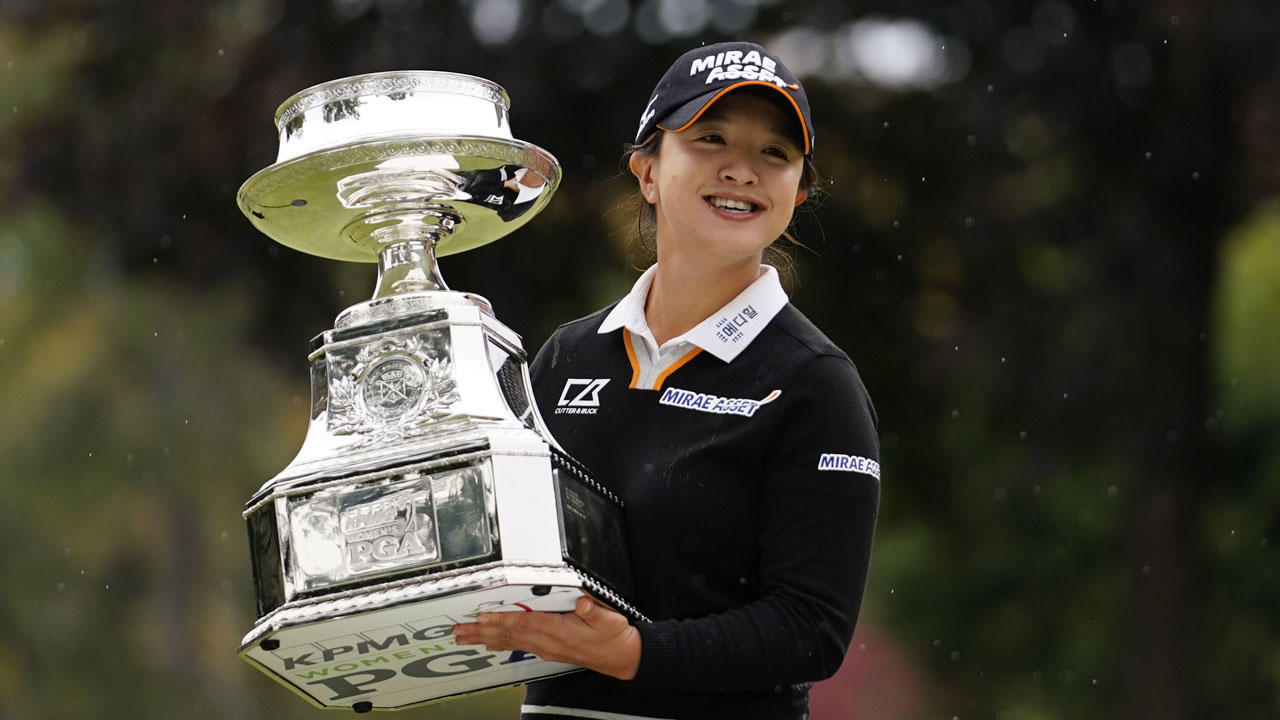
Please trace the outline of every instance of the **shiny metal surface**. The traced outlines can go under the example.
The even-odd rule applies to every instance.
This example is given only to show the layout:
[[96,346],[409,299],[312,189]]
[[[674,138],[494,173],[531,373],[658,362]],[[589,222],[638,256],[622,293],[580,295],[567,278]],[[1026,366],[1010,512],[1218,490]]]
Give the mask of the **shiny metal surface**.
[[488,465],[479,462],[428,474],[413,472],[394,478],[365,484],[337,486],[304,497],[290,498],[286,504],[290,533],[289,542],[294,556],[292,584],[300,593],[351,583],[373,574],[391,574],[443,564],[453,564],[489,555],[495,548],[485,505]]
[[281,148],[276,163],[246,180],[237,197],[241,209],[262,232],[289,247],[332,259],[373,263],[387,246],[408,239],[433,238],[439,257],[494,241],[519,227],[546,205],[560,180],[560,169],[554,157],[540,148],[513,138],[507,118],[509,103],[505,91],[489,81],[465,75],[418,71],[371,74],[329,82],[300,92],[282,105],[276,115]]
[[[246,506],[259,618],[241,646],[241,655],[320,707],[399,708],[575,670],[531,656],[498,660],[430,633],[488,608],[566,610],[586,591],[635,618],[643,617],[626,599],[631,592],[622,505],[558,447],[535,406],[521,338],[498,320],[483,297],[448,289],[435,258],[493,241],[528,221],[549,202],[561,175],[554,156],[510,136],[505,91],[488,81],[468,76],[407,72],[359,76],[312,87],[287,100],[276,115],[281,144],[278,161],[245,182],[237,202],[256,227],[286,246],[333,259],[379,262],[374,297],[347,309],[312,342],[310,423],[302,447],[290,463],[256,492]],[[392,643],[416,648],[387,654]]]
[[512,135],[508,122],[509,98],[501,87],[483,78],[453,73],[425,71],[401,71],[367,74],[323,83],[301,91],[282,103],[274,117],[280,140],[278,164],[320,149],[346,145],[375,138],[402,134],[447,136],[476,134],[511,139]]

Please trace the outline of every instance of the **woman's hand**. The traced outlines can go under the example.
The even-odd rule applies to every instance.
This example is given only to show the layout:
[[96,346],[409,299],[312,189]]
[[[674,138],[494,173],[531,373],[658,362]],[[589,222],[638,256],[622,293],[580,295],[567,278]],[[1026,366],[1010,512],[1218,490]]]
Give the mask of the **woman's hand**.
[[639,633],[624,616],[584,595],[578,599],[572,613],[516,612],[481,613],[475,623],[455,624],[453,631],[458,645],[482,645],[491,651],[519,650],[532,653],[547,661],[569,663],[623,680],[632,680],[638,669],[641,652],[641,641]]

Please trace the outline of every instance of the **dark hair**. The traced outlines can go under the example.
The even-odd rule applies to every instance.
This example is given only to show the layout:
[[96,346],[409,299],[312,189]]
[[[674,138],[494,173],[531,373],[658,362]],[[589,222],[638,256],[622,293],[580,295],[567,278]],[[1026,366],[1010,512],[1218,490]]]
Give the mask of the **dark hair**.
[[[632,198],[636,208],[636,225],[632,237],[632,244],[643,257],[641,262],[651,262],[656,256],[656,210],[653,204],[648,202],[638,189]],[[763,261],[776,267],[783,276],[788,275],[793,261],[782,245],[804,247],[790,232],[788,227],[778,239],[764,250]],[[668,132],[660,130],[651,134],[638,144],[626,144],[622,158],[622,167],[627,168],[633,155],[649,157],[656,156],[660,149],[663,137]],[[799,187],[806,191],[806,199],[802,205],[812,203],[822,190],[820,175],[811,157],[804,155],[802,172]]]

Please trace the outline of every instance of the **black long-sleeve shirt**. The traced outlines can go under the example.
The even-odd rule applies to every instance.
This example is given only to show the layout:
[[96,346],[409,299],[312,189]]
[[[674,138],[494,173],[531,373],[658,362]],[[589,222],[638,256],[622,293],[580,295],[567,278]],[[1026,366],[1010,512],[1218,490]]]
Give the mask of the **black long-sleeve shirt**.
[[[627,329],[597,333],[607,309],[561,327],[541,350],[532,366],[535,395],[545,420],[558,442],[624,501],[637,607],[654,621],[637,625],[643,642],[638,675],[628,683],[587,671],[531,684],[526,697],[525,717],[805,718],[809,684],[837,672],[853,633],[867,573],[879,493],[879,459],[874,410],[852,361],[788,303],[734,360],[728,363],[708,353],[697,353],[662,379],[657,390],[629,388],[640,374]],[[552,708],[594,711],[582,715]]]

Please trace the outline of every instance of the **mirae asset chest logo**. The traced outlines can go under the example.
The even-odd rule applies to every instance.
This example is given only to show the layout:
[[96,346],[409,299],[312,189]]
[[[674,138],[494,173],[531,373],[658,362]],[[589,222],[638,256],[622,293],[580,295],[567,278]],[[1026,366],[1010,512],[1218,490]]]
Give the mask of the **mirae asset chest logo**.
[[669,386],[663,393],[659,400],[661,404],[715,414],[725,414],[752,417],[761,406],[777,399],[781,394],[781,390],[774,390],[761,401],[748,398],[733,398],[695,392]]
[[555,414],[596,414],[601,404],[599,393],[610,380],[609,378],[568,378],[557,403]]

